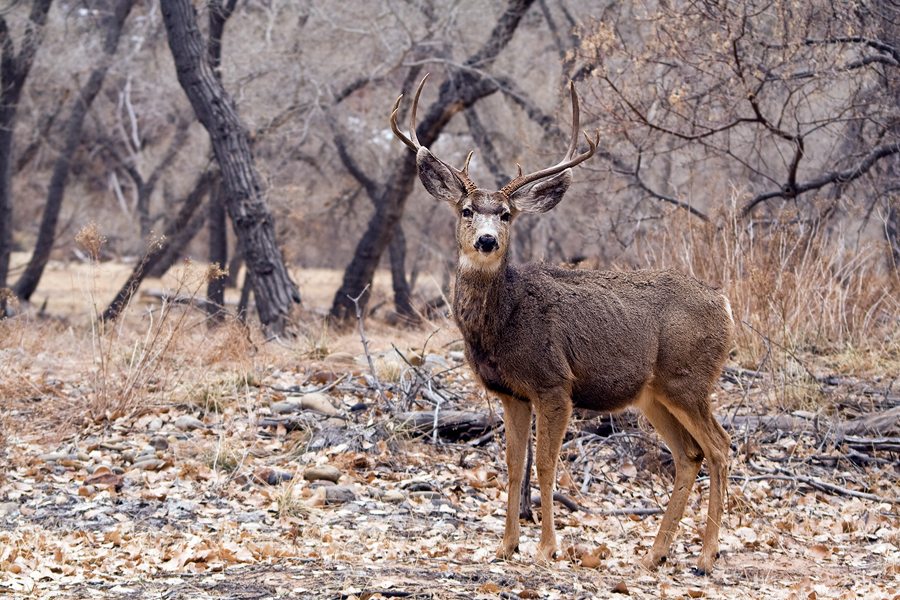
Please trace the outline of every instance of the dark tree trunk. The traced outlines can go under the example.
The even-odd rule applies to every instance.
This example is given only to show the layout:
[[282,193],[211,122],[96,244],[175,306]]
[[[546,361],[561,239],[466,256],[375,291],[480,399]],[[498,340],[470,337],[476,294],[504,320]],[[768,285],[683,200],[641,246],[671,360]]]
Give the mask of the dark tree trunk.
[[[228,265],[227,228],[227,217],[223,200],[224,190],[220,183],[214,190],[210,197],[208,211],[209,251],[209,262],[218,266],[220,270],[224,271]],[[220,321],[224,316],[225,292],[227,280],[226,275],[210,279],[208,284],[207,295],[209,302],[207,306],[213,321]]]
[[[160,264],[167,260],[175,261],[184,246],[202,226],[205,219],[204,213],[200,211],[199,225],[195,214],[202,203],[203,199],[218,179],[218,172],[208,170],[201,177],[182,205],[177,216],[169,225],[164,234],[164,240],[157,244],[151,244],[145,254],[138,263],[127,281],[101,316],[104,321],[116,320],[125,308],[144,279],[149,276],[153,276]],[[169,269],[167,265],[163,272]]]
[[[17,55],[4,17],[0,17],[0,47],[2,54],[0,61],[0,84],[3,88],[0,92],[0,290],[6,289],[7,284],[12,235],[13,210],[11,193],[13,134],[20,95],[38,49],[43,39],[47,15],[52,0],[34,0],[20,50]],[[0,318],[4,317],[6,312],[6,294],[0,291]]]
[[233,289],[237,288],[240,270],[243,264],[243,259],[238,249],[236,248],[228,264],[228,274],[226,277],[226,289]]
[[275,238],[274,220],[265,203],[259,178],[254,168],[248,141],[248,134],[236,111],[235,106],[211,67],[197,22],[195,9],[188,0],[162,0],[161,8],[179,81],[190,101],[199,120],[209,133],[216,158],[222,173],[228,212],[248,269],[252,272],[259,316],[263,325],[277,330],[281,328],[292,304],[300,302],[299,290],[289,276]]
[[54,166],[38,236],[32,257],[14,289],[14,293],[22,300],[29,300],[37,287],[53,248],[57,224],[72,159],[81,141],[82,126],[85,116],[99,91],[114,57],[125,21],[136,0],[120,0],[115,4],[113,14],[109,16],[103,50],[99,65],[95,67],[75,103],[64,129],[64,146]]
[[[376,208],[345,272],[341,288],[336,292],[330,314],[338,323],[345,323],[355,317],[355,308],[350,298],[358,297],[367,285],[371,285],[374,273],[381,258],[394,236],[394,231],[402,216],[405,203],[412,190],[416,176],[415,155],[404,147],[400,158],[393,163],[388,181],[384,184],[376,184],[364,176],[361,181],[371,196]],[[534,0],[510,0],[504,13],[500,17],[489,38],[482,48],[465,62],[465,66],[478,68],[458,70],[440,85],[438,101],[431,105],[417,128],[418,139],[423,146],[431,146],[444,127],[455,114],[466,109],[480,99],[497,91],[498,85],[495,79],[483,75],[511,39],[518,25]],[[356,177],[362,173],[358,168],[347,166]],[[368,301],[369,293],[359,299],[362,307]],[[344,148],[342,160],[349,156]]]
[[407,246],[402,226],[398,223],[395,229],[394,236],[389,246],[389,254],[391,269],[395,308],[397,313],[410,324],[419,323],[419,318],[412,306],[411,299],[411,290],[406,277],[405,268]]
[[888,217],[885,224],[885,237],[889,247],[889,265],[899,277],[900,275],[900,203],[889,207]]

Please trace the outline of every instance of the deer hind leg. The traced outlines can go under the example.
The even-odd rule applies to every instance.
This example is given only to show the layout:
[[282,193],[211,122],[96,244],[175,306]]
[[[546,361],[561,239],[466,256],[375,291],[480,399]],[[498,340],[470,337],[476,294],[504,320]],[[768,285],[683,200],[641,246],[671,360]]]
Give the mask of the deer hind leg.
[[507,396],[500,396],[504,409],[504,418],[506,433],[506,458],[508,473],[508,501],[505,528],[502,543],[496,554],[499,559],[510,559],[518,549],[520,532],[519,527],[519,517],[520,495],[522,483],[527,442],[531,432],[531,422],[532,410],[531,403]]
[[560,393],[540,398],[540,404],[536,403],[536,423],[537,439],[535,457],[535,464],[539,483],[541,499],[541,536],[538,559],[547,562],[552,560],[557,551],[553,511],[554,511],[553,490],[556,477],[557,462],[561,445],[571,414],[571,402],[568,394]]
[[673,491],[668,503],[656,538],[650,551],[642,560],[642,564],[649,569],[654,569],[665,560],[686,506],[704,456],[702,448],[679,421],[661,402],[654,398],[645,397],[639,405],[642,412],[666,443],[672,453],[676,471]]
[[709,574],[719,554],[718,549],[719,531],[724,513],[728,471],[728,457],[731,442],[730,437],[712,415],[706,396],[703,403],[697,405],[697,410],[690,412],[674,407],[669,408],[702,449],[707,461],[710,477],[710,489],[706,531],[703,538],[701,552],[697,565],[697,573],[701,575]]

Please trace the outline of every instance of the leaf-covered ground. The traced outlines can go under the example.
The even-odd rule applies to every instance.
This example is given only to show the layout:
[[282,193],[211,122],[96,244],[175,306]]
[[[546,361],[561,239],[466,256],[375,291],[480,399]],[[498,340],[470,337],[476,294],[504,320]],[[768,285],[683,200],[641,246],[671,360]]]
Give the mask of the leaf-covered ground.
[[691,568],[699,552],[709,482],[702,471],[668,561],[655,573],[637,566],[659,528],[660,514],[645,514],[666,504],[672,480],[668,453],[654,432],[635,415],[573,423],[560,462],[559,491],[584,510],[555,505],[561,557],[549,567],[533,563],[540,526],[526,522],[517,559],[503,563],[492,558],[502,534],[506,503],[503,437],[477,431],[420,435],[400,413],[439,408],[494,416],[499,407],[474,384],[448,322],[435,334],[367,323],[377,380],[372,377],[357,333],[269,339],[235,326],[207,333],[189,310],[160,314],[148,328],[112,333],[78,332],[65,323],[7,322],[0,347],[3,453],[0,487],[0,592],[8,597],[77,598],[519,598],[895,598],[900,597],[900,515],[896,460],[900,445],[889,427],[879,438],[839,435],[844,423],[900,404],[890,379],[806,374],[794,378],[792,397],[774,375],[731,368],[716,395],[717,411],[732,424],[733,447],[728,509],[721,539],[721,558],[711,577],[696,577]]

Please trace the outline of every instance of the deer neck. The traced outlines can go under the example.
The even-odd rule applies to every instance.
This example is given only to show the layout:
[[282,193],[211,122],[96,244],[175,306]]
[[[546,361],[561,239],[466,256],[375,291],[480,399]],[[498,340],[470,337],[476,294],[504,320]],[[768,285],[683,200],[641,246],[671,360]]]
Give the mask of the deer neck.
[[505,316],[503,305],[508,267],[508,257],[504,255],[496,269],[487,270],[478,268],[468,268],[464,261],[458,261],[454,293],[453,310],[455,319],[467,344],[474,345],[480,348],[491,348],[497,342]]

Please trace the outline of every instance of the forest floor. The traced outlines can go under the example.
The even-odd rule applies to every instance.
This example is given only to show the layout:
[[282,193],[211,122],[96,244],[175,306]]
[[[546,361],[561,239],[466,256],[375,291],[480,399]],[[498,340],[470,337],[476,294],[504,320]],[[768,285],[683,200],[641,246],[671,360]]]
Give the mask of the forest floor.
[[[716,411],[733,436],[728,507],[720,539],[721,556],[711,577],[694,575],[708,494],[708,479],[702,470],[668,560],[654,573],[638,566],[655,535],[672,485],[671,457],[653,430],[637,414],[579,419],[571,425],[561,459],[558,489],[571,508],[556,504],[560,559],[547,567],[534,563],[540,525],[523,521],[520,551],[512,561],[495,561],[506,511],[504,452],[497,405],[472,380],[453,324],[441,316],[417,329],[393,328],[376,316],[364,324],[376,376],[372,376],[358,330],[342,334],[325,329],[310,309],[296,338],[269,338],[233,323],[209,330],[202,312],[152,297],[133,305],[122,325],[105,331],[90,324],[89,309],[110,294],[127,269],[113,265],[82,272],[57,265],[35,299],[48,298],[47,316],[31,315],[0,323],[0,597],[58,598],[436,598],[863,598],[900,599],[900,517],[898,477],[900,384],[895,363],[825,355],[795,355],[793,371],[730,362],[715,396]],[[306,308],[326,306],[338,279],[326,273],[298,273]],[[202,280],[183,273],[180,283],[157,282],[185,294],[201,291]],[[436,436],[430,424],[436,407],[440,418]],[[382,282],[372,302],[389,292]]]

